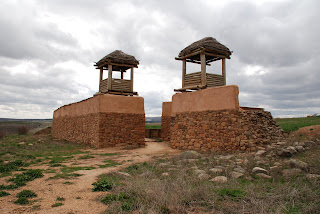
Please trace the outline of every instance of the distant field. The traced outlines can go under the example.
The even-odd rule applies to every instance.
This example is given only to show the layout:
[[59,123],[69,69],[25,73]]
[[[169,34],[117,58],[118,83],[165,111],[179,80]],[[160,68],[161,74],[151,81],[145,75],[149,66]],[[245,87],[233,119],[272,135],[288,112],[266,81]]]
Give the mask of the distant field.
[[145,128],[148,129],[161,129],[161,123],[146,123]]
[[294,118],[281,118],[275,119],[276,121],[285,132],[289,132],[298,130],[300,128],[308,126],[316,125],[320,125],[320,116],[315,116],[317,117],[312,117]]

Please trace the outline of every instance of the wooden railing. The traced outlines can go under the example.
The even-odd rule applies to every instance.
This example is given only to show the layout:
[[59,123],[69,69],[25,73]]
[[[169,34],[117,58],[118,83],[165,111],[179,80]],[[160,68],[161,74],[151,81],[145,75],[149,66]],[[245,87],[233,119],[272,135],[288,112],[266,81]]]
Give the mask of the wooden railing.
[[[117,79],[112,79],[112,86],[111,90],[115,91],[130,92],[131,92],[131,80]],[[102,92],[102,93],[107,91],[108,89],[108,79],[105,79],[101,81],[99,91]]]
[[[206,83],[207,87],[212,87],[223,86],[224,84],[224,79],[222,75],[207,73],[206,74]],[[196,86],[201,85],[201,72],[196,72],[194,73],[186,74],[184,80],[184,87]]]
[[192,86],[201,85],[201,72],[196,72],[194,73],[186,74],[184,80],[184,85],[185,83],[184,87]]
[[224,84],[224,79],[222,75],[213,74],[209,73],[206,73],[206,79],[207,87],[212,87],[223,86]]

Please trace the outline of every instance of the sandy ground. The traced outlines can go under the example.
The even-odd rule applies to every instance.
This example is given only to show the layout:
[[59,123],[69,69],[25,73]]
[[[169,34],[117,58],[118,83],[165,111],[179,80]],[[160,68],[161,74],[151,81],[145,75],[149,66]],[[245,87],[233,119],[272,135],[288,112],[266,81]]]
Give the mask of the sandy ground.
[[[146,147],[137,149],[127,150],[119,148],[97,149],[92,149],[84,150],[90,152],[90,155],[108,153],[118,153],[119,155],[107,157],[96,155],[95,158],[81,160],[77,159],[63,164],[69,166],[75,163],[79,166],[94,166],[99,164],[103,164],[102,160],[111,159],[123,164],[115,167],[103,168],[98,168],[91,170],[86,170],[76,171],[76,173],[83,174],[82,176],[66,180],[66,179],[47,179],[55,174],[45,173],[43,178],[39,178],[27,183],[27,185],[12,191],[7,191],[12,195],[4,197],[0,197],[0,213],[73,213],[104,213],[107,207],[99,201],[99,197],[106,195],[106,192],[92,192],[92,184],[97,180],[99,175],[114,171],[118,171],[134,163],[142,162],[150,160],[155,156],[171,155],[180,154],[179,150],[171,149],[167,142],[154,142],[150,139],[146,139]],[[23,190],[33,190],[38,196],[31,205],[17,205],[13,203],[16,199],[16,194]],[[64,205],[57,207],[52,207],[50,206],[60,201],[55,200],[58,197],[62,197],[66,199],[62,202]],[[46,169],[50,167],[45,165],[43,166],[36,166],[31,168],[39,168]],[[72,184],[63,184],[67,181],[72,182]],[[34,208],[38,206],[38,210]]]

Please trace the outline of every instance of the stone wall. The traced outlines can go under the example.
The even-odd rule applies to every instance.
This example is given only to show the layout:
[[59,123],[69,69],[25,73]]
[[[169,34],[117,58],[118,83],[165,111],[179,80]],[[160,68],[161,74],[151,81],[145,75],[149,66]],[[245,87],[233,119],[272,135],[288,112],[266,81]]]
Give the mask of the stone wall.
[[189,149],[201,151],[227,151],[242,150],[255,151],[258,146],[267,143],[278,141],[283,137],[283,131],[272,118],[270,112],[255,110],[235,110],[204,111],[179,113],[175,116],[171,122],[170,132],[170,141],[172,148],[185,149]]
[[75,103],[63,106],[58,109],[54,112],[52,128],[52,136],[59,139],[62,139],[73,142],[89,144],[98,148],[116,146],[116,145],[137,146],[144,145],[145,131],[144,99],[141,97],[131,97],[106,94],[100,94],[100,95]]
[[169,141],[170,139],[170,132],[172,109],[172,102],[163,102],[162,105],[162,109],[161,126],[161,139],[164,141]]
[[172,120],[171,116],[162,116],[161,119],[161,139],[164,141],[169,141],[170,139],[170,134],[171,118]]
[[145,129],[145,116],[142,114],[132,114],[110,113],[96,113],[87,115],[72,117],[58,117],[54,119],[52,126],[52,135],[56,138],[78,143],[89,144],[97,148],[110,147],[120,145],[124,145],[137,146],[144,145]]

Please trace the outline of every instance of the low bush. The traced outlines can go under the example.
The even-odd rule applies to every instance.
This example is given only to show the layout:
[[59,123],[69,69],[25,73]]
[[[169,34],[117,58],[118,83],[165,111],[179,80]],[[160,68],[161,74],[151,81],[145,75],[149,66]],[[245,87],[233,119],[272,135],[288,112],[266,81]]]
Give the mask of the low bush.
[[29,164],[21,162],[23,161],[21,160],[14,160],[16,161],[9,162],[5,164],[0,164],[0,173],[11,172],[11,171],[15,171],[19,169],[19,167],[25,167],[29,165]]
[[17,186],[23,186],[29,181],[31,181],[37,178],[40,178],[44,176],[42,173],[43,172],[39,169],[31,169],[21,174],[18,174],[8,180],[11,181]]
[[4,191],[0,191],[0,197],[2,197],[10,195],[10,193]]
[[14,202],[15,204],[24,205],[29,204],[31,202],[26,198],[19,198]]
[[107,191],[112,190],[113,186],[114,186],[114,182],[111,180],[100,180],[102,181],[98,181],[92,184],[94,186],[92,190],[92,191],[96,192],[97,191]]
[[33,198],[38,196],[32,191],[30,190],[24,190],[22,191],[17,194],[18,199],[19,198]]
[[19,135],[26,135],[28,132],[28,128],[25,126],[20,126],[20,128],[19,126],[17,130]]

